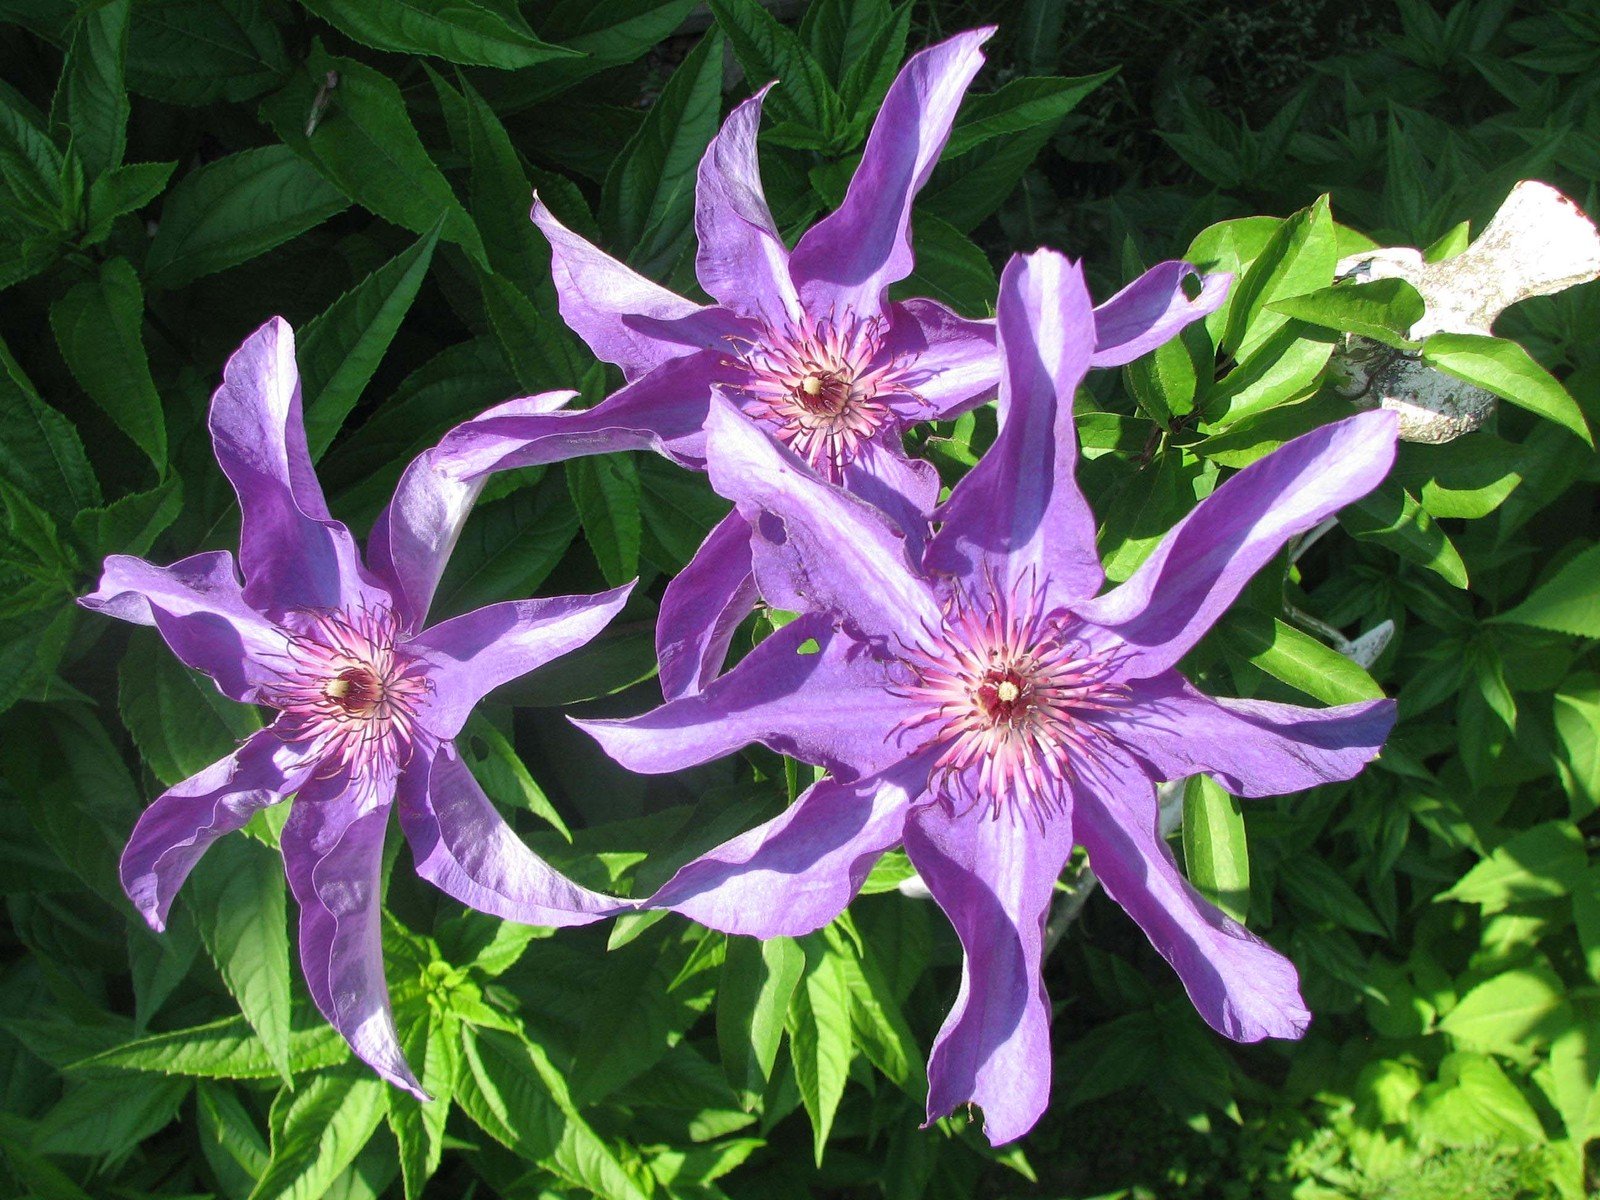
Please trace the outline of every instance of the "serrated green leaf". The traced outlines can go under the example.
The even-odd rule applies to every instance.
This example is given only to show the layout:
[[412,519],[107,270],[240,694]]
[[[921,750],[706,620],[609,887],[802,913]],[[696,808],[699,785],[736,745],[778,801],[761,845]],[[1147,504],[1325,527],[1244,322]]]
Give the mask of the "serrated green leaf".
[[455,63],[515,70],[573,53],[569,50],[545,43],[533,34],[514,7],[480,5],[469,0],[436,0],[427,4],[414,0],[388,0],[381,4],[364,3],[360,0],[301,0],[305,7],[353,39],[372,48],[406,54],[433,55]]
[[313,460],[320,458],[359,399],[399,329],[425,278],[443,223],[442,217],[423,238],[343,295],[303,329],[297,353],[306,400],[305,407],[306,436]]
[[1412,285],[1402,279],[1390,278],[1361,283],[1340,283],[1300,295],[1283,297],[1265,305],[1271,311],[1330,330],[1355,333],[1392,347],[1410,348],[1418,344],[1408,340],[1408,332],[1424,315],[1425,305],[1420,295]]
[[771,1076],[792,998],[805,966],[805,953],[792,938],[778,937],[763,942],[752,938],[729,936],[717,997],[716,1012],[717,1041],[724,1073],[746,1109],[752,1108]]
[[[488,265],[480,234],[419,139],[398,86],[384,75],[357,60],[330,56],[317,47],[292,83],[263,102],[262,115],[281,139],[358,205],[423,237],[443,220],[441,237],[462,247],[478,265]],[[306,132],[308,116],[331,71],[339,81],[326,98],[326,108],[309,136]]]
[[687,249],[691,238],[695,176],[698,163],[718,127],[722,84],[722,37],[713,30],[675,70],[636,133],[619,152],[603,187],[599,216],[601,224],[615,244],[627,248],[626,259],[643,274],[659,274],[671,268]]
[[0,341],[0,476],[45,510],[60,518],[71,518],[77,510],[100,504],[100,489],[85,455],[83,445],[69,419],[41,400],[4,343]]
[[1523,347],[1514,342],[1485,335],[1441,332],[1428,336],[1421,350],[1424,363],[1490,392],[1511,403],[1550,420],[1572,432],[1592,448],[1595,444],[1582,410],[1563,385],[1533,359]]
[[275,852],[244,837],[227,837],[212,846],[194,869],[186,885],[185,897],[207,951],[237,1003],[286,1083],[291,1079],[290,1050],[290,962],[285,881],[281,860]]
[[1553,697],[1553,719],[1559,747],[1556,764],[1559,775],[1568,794],[1573,819],[1580,820],[1600,807],[1600,677],[1590,672],[1580,672],[1569,676],[1560,685]]
[[196,1087],[196,1107],[199,1141],[206,1160],[231,1200],[246,1200],[270,1160],[268,1146],[248,1112],[230,1089],[203,1082]]
[[167,438],[161,402],[150,372],[143,341],[144,299],[138,277],[128,260],[118,258],[105,262],[97,279],[80,283],[50,307],[50,321],[61,354],[84,391],[106,412],[113,422],[143,450],[161,474],[166,470]]
[[323,222],[348,207],[350,201],[313,166],[287,146],[275,145],[241,151],[201,166],[180,179],[163,202],[161,217],[146,260],[146,278],[152,288],[170,290],[249,260]]
[[1474,1146],[1486,1142],[1503,1145],[1539,1145],[1547,1139],[1540,1119],[1523,1095],[1491,1057],[1459,1051],[1446,1057],[1440,1065],[1438,1081],[1425,1087],[1416,1101],[1412,1125],[1423,1138],[1450,1146]]
[[579,530],[579,516],[572,503],[567,484],[559,472],[551,472],[535,487],[521,489],[504,499],[480,506],[465,528],[442,578],[434,610],[441,614],[462,613],[509,596],[531,596],[560,561]]
[[116,0],[81,10],[52,107],[52,124],[65,130],[90,179],[95,179],[121,164],[124,155],[130,107],[124,83],[124,73],[132,0]]
[[1517,902],[1561,897],[1584,885],[1587,862],[1582,835],[1569,821],[1549,821],[1512,835],[1435,900],[1478,904],[1488,913],[1495,913]]
[[[208,1024],[144,1037],[72,1061],[67,1069],[74,1072],[126,1071],[216,1079],[270,1079],[279,1076],[279,1070],[243,1016],[232,1016]],[[337,1032],[315,1013],[301,1014],[304,1023],[290,1031],[289,1062],[296,1074],[338,1065],[349,1058],[349,1048]]]
[[72,535],[84,552],[85,560],[94,561],[114,553],[141,555],[147,553],[157,537],[177,519],[182,507],[182,479],[175,474],[153,489],[125,496],[105,507],[86,507],[78,512],[72,521]]
[[1383,937],[1389,932],[1367,904],[1335,869],[1319,858],[1302,856],[1295,861],[1291,868],[1280,875],[1278,882],[1282,889],[1316,912],[1354,931]]
[[1190,777],[1185,786],[1183,809],[1183,840],[1185,872],[1190,882],[1211,902],[1242,923],[1248,916],[1250,892],[1249,856],[1243,814],[1237,799],[1206,775]]
[[1600,544],[1584,549],[1509,611],[1490,617],[1492,621],[1537,627],[1572,636],[1600,639]]
[[123,1154],[170,1123],[191,1087],[186,1081],[174,1079],[111,1078],[83,1080],[70,1085],[65,1096],[44,1115],[35,1129],[34,1146],[45,1153],[110,1157]]
[[1225,615],[1216,626],[1217,633],[1232,650],[1277,679],[1330,705],[1383,698],[1382,690],[1364,669],[1332,648],[1280,620],[1238,608]]
[[1563,1025],[1571,1022],[1571,1014],[1566,1001],[1566,986],[1547,965],[1536,964],[1507,970],[1473,987],[1439,1022],[1439,1028],[1454,1038],[1459,1048],[1506,1055],[1512,1058],[1525,1059]]
[[974,97],[964,106],[959,120],[952,131],[943,155],[952,159],[991,139],[1043,126],[1052,128],[1088,95],[1116,74],[1118,68],[1111,68],[1096,74],[1078,77],[1026,77],[1013,79],[994,92]]
[[846,912],[822,931],[842,971],[850,996],[850,1015],[853,1040],[882,1074],[919,1104],[925,1102],[927,1077],[923,1056],[900,1003],[877,961],[861,949],[850,915]]
[[250,99],[280,82],[292,68],[274,11],[257,0],[139,0],[133,11],[126,66],[128,82],[135,91],[172,104],[200,106],[224,99],[236,102]]
[[891,298],[927,295],[939,300],[964,315],[979,318],[989,315],[997,286],[992,266],[984,253],[967,235],[945,221],[928,213],[919,213],[912,229],[916,265],[912,275],[891,289]]
[[570,460],[566,463],[566,474],[573,502],[577,509],[589,545],[607,581],[615,587],[637,576],[641,533],[640,484],[632,459],[627,454],[608,454]]
[[425,1103],[400,1088],[386,1088],[387,1122],[397,1141],[406,1200],[417,1200],[440,1163],[453,1086],[459,1070],[460,1021],[451,1013],[435,1013],[421,997],[414,997],[409,1004],[396,1006],[395,1018],[401,1047],[407,1061],[417,1065],[419,1080],[432,1099]]
[[319,1073],[296,1091],[281,1090],[273,1102],[269,1120],[271,1156],[249,1200],[322,1200],[333,1180],[353,1162],[376,1130],[383,1117],[385,1084],[363,1064],[356,1063]]
[[240,741],[262,727],[256,710],[222,695],[211,680],[185,667],[155,635],[135,634],[119,668],[119,695],[122,717],[152,772],[161,783],[171,787],[235,751]]
[[768,103],[778,119],[796,121],[825,141],[837,134],[842,108],[822,66],[809,53],[794,32],[781,24],[755,0],[711,0],[711,9],[734,51],[752,90],[773,81],[780,81]]
[[571,832],[541,787],[534,779],[506,736],[480,713],[473,713],[457,740],[462,757],[488,796],[500,804],[527,809],[550,824],[570,842],[572,838]]
[[815,1160],[820,1166],[848,1074],[852,1054],[851,997],[847,979],[841,965],[822,934],[810,934],[804,941],[807,964],[805,976],[793,995],[789,1015],[790,1054],[801,1099],[813,1126]]

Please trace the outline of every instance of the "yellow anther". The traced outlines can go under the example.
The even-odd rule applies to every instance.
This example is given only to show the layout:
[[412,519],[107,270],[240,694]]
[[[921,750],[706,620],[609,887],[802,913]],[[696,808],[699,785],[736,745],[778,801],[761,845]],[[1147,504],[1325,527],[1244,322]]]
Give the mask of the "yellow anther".
[[999,683],[996,690],[998,700],[1003,703],[1012,703],[1020,697],[1020,689],[1016,683],[1007,680]]

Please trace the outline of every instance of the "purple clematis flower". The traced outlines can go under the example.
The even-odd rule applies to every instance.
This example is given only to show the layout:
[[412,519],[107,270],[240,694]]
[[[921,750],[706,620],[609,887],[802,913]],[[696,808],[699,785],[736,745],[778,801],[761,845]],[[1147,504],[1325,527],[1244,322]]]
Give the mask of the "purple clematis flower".
[[827,481],[720,401],[707,426],[710,481],[753,524],[754,577],[768,602],[802,613],[702,691],[630,720],[579,722],[620,762],[643,773],[679,770],[755,741],[832,771],[779,816],[688,863],[644,906],[674,909],[718,930],[761,937],[804,934],[838,915],[881,853],[901,842],[966,949],[961,990],[929,1056],[929,1120],[976,1101],[996,1145],[1023,1135],[1044,1111],[1049,1091],[1048,1006],[1041,984],[1041,936],[1055,880],[1078,843],[1106,888],[1177,971],[1201,1015],[1218,1031],[1240,1041],[1301,1035],[1309,1021],[1292,963],[1200,897],[1181,875],[1159,831],[1155,783],[1206,771],[1243,797],[1286,793],[1353,776],[1377,753],[1395,718],[1389,700],[1319,710],[1201,695],[1174,666],[1286,541],[1375,487],[1392,463],[1397,427],[1390,413],[1363,414],[1309,433],[1233,476],[1177,525],[1128,581],[1103,594],[1093,518],[1076,484],[1072,395],[1092,362],[1095,320],[1079,268],[1047,251],[1012,260],[1001,280],[997,327],[1004,360],[998,440],[942,506],[940,531],[923,546],[886,513]]
[[[704,424],[713,387],[805,460],[818,474],[884,507],[907,529],[919,526],[936,501],[939,483],[931,464],[906,459],[901,432],[916,422],[951,417],[991,397],[1000,376],[993,321],[968,321],[929,299],[890,303],[887,288],[912,273],[911,205],[939,159],[966,88],[984,61],[980,49],[992,29],[959,34],[912,57],[889,88],[841,207],[805,233],[790,252],[765,201],[757,160],[757,132],[765,89],[735,109],[701,159],[696,188],[697,275],[714,304],[704,307],[654,285],[563,226],[540,202],[532,216],[551,242],[561,313],[598,357],[621,367],[627,385],[591,410],[551,415],[514,400],[467,424],[446,441],[456,470],[492,471],[565,457],[568,440],[581,437],[592,450],[653,449],[688,467],[704,466]],[[695,693],[719,671],[735,628],[754,603],[748,526],[736,512],[717,527],[664,594],[656,636],[661,680],[666,698]],[[1169,261],[1153,268],[1097,310],[1092,366],[1119,366],[1147,352],[1220,305],[1229,279],[1210,276],[1192,300],[1182,288],[1193,267]]]
[[397,1042],[384,976],[380,921],[382,851],[391,807],[396,805],[420,875],[467,905],[504,918],[545,927],[588,923],[627,905],[569,882],[529,851],[494,810],[452,743],[477,701],[490,690],[590,641],[620,610],[632,585],[603,594],[499,603],[422,629],[426,609],[477,489],[445,479],[425,453],[411,464],[373,536],[366,566],[347,527],[330,516],[308,455],[291,329],[276,318],[256,332],[229,361],[209,415],[215,451],[241,502],[241,585],[228,552],[202,553],[163,568],[126,555],[107,558],[101,585],[80,603],[123,620],[154,626],[182,661],[210,675],[224,695],[279,710],[275,720],[226,757],[156,798],[136,824],[120,864],[123,886],[137,909],[159,932],[180,886],[208,846],[262,809],[296,796],[280,838],[286,872],[300,909],[300,956],[313,1001],[360,1057],[388,1081],[423,1096]]

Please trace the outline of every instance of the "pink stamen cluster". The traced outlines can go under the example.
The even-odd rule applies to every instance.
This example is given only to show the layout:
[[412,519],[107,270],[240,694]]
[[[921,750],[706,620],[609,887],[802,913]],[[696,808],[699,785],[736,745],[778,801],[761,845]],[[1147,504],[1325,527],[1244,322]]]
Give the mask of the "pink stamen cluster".
[[985,595],[956,590],[945,604],[945,621],[918,645],[903,648],[902,659],[914,678],[896,694],[925,704],[922,712],[902,723],[896,734],[922,736],[940,749],[929,788],[962,810],[986,804],[997,817],[1006,805],[1038,822],[1067,810],[1071,777],[1093,767],[1093,742],[1106,736],[1081,715],[1116,706],[1123,691],[1112,679],[1114,663],[1106,654],[1093,652],[1073,633],[1074,619],[1066,612],[1045,612],[1043,591],[1027,582],[1005,592],[990,582]]
[[884,396],[917,397],[905,382],[912,360],[891,354],[885,344],[884,321],[878,317],[864,320],[856,317],[814,319],[803,313],[795,324],[765,327],[759,340],[739,341],[738,361],[728,364],[741,369],[744,377],[734,388],[755,402],[750,414],[775,426],[775,435],[829,481],[840,482],[844,467],[894,416]]
[[372,778],[389,776],[408,761],[417,736],[416,712],[429,687],[423,664],[396,651],[398,620],[388,608],[303,614],[290,641],[278,684],[265,693],[264,700],[285,714],[275,727],[290,741],[315,743],[313,753],[322,760],[321,778],[343,773]]

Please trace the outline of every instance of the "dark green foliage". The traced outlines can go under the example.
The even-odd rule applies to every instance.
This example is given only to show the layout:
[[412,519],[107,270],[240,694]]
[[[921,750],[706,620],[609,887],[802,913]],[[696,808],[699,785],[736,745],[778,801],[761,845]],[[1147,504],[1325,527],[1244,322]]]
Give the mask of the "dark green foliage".
[[[7,913],[0,969],[0,1196],[288,1198],[836,1196],[1414,1200],[1583,1196],[1600,1119],[1600,662],[1600,516],[1596,510],[1600,294],[1593,285],[1518,306],[1490,337],[1448,334],[1407,342],[1421,299],[1400,283],[1334,284],[1336,259],[1379,243],[1458,253],[1519,177],[1539,177],[1600,208],[1600,19],[1580,0],[1220,5],[1193,0],[918,2],[690,0],[110,0],[4,0],[0,17],[0,864]],[[434,1099],[424,1104],[377,1081],[318,1017],[298,975],[273,811],[210,851],[158,937],[141,925],[116,883],[119,850],[141,806],[259,726],[157,643],[74,607],[110,552],[169,560],[233,543],[235,504],[210,455],[204,409],[227,352],[274,313],[295,324],[311,444],[334,512],[364,534],[409,459],[457,422],[513,395],[569,387],[590,405],[619,382],[561,324],[543,240],[526,217],[534,188],[562,221],[663,283],[693,295],[693,178],[698,159],[731,104],[771,80],[761,164],[777,223],[790,240],[841,198],[879,102],[905,54],[960,28],[1001,26],[915,218],[916,274],[897,290],[988,316],[1005,256],[1046,242],[1085,259],[1098,297],[1167,256],[1236,275],[1227,306],[1152,356],[1093,378],[1078,402],[1084,479],[1111,577],[1126,578],[1170,525],[1235,469],[1350,409],[1323,384],[1340,336],[1354,331],[1505,398],[1491,427],[1443,446],[1406,445],[1385,487],[1266,571],[1183,667],[1215,693],[1326,704],[1396,695],[1402,720],[1381,761],[1355,782],[1296,797],[1241,803],[1204,779],[1187,785],[1180,848],[1195,885],[1295,958],[1316,1020],[1304,1043],[1237,1047],[1209,1033],[1139,931],[1072,868],[1045,980],[1055,1003],[1055,1101],[1029,1139],[996,1153],[964,1113],[921,1130],[926,1054],[957,987],[959,947],[933,905],[897,891],[910,865],[892,851],[846,916],[807,938],[759,944],[654,915],[553,935],[467,912],[417,880],[398,844],[387,886],[389,983],[404,1049]],[[581,882],[644,895],[696,853],[781,808],[810,771],[760,750],[665,780],[627,776],[564,719],[638,712],[656,699],[652,629],[661,589],[727,509],[701,477],[637,454],[511,473],[489,484],[440,587],[436,612],[643,579],[625,615],[582,653],[501,691],[464,730],[462,756],[530,845]],[[988,409],[913,436],[951,483],[995,435]],[[1394,636],[1367,669],[1340,651],[1386,621]],[[764,611],[737,638],[738,653],[784,618]]]

